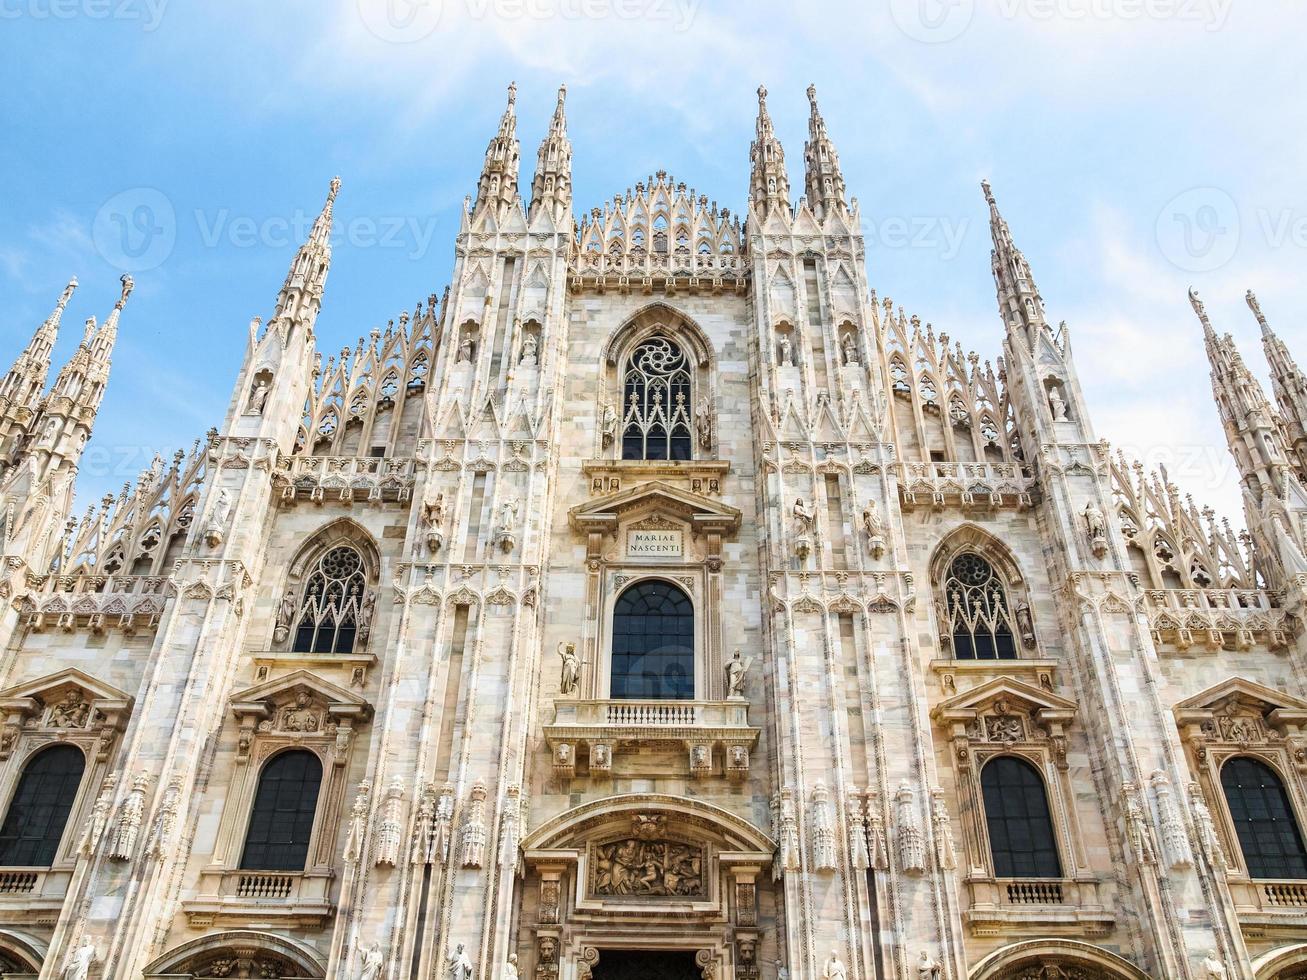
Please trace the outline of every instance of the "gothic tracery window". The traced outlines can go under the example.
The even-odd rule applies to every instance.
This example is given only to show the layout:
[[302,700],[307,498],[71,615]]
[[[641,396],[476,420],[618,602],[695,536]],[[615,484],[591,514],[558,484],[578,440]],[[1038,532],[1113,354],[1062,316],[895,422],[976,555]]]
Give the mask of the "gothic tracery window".
[[617,600],[613,616],[610,694],[613,699],[693,699],[695,686],[694,653],[694,614],[692,602],[683,590],[667,582],[655,580],[637,583],[624,591]]
[[292,651],[297,652],[328,653],[348,653],[353,651],[356,639],[366,639],[370,606],[363,558],[356,549],[348,545],[339,545],[325,552],[317,561],[307,578],[299,611]]
[[624,378],[622,458],[630,460],[690,460],[692,452],[692,398],[690,363],[682,348],[666,337],[654,336],[642,342],[628,359]]
[[1221,781],[1249,877],[1255,879],[1307,879],[1307,852],[1284,784],[1274,770],[1258,760],[1245,756],[1235,756],[1227,761],[1221,769]]
[[322,778],[322,763],[314,752],[300,749],[279,753],[265,766],[260,776],[240,865],[243,870],[303,871],[306,863]]
[[0,829],[0,866],[19,867],[48,867],[53,863],[80,785],[85,766],[85,758],[81,750],[71,745],[58,745],[39,752],[29,760],[22,773]]
[[944,597],[948,631],[951,636],[955,658],[971,660],[1000,660],[1017,658],[1013,618],[1004,584],[990,563],[974,552],[964,552],[951,561],[944,585]]
[[981,773],[984,807],[995,878],[1061,878],[1061,869],[1044,782],[1034,767],[1024,760],[1010,756],[999,756],[988,762]]

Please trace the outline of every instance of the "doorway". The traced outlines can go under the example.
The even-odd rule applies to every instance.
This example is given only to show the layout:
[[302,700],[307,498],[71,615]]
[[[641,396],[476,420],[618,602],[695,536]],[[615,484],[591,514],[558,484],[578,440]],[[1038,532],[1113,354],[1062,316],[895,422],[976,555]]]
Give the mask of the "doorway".
[[621,950],[615,949],[601,949],[599,959],[592,972],[593,980],[701,980],[701,971],[695,962],[694,951]]

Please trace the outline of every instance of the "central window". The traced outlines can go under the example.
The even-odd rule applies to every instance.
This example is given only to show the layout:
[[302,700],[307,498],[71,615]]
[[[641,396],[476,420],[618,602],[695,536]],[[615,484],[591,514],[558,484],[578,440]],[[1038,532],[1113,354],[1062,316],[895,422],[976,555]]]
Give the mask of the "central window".
[[965,552],[951,562],[945,584],[945,607],[956,659],[995,660],[1017,659],[1012,617],[1004,584],[988,561],[973,552]]
[[352,653],[360,624],[360,617],[364,610],[364,598],[367,585],[362,557],[353,547],[343,545],[331,549],[320,558],[309,577],[305,588],[293,648],[293,652],[328,653]]
[[692,425],[691,376],[689,362],[682,348],[664,336],[654,336],[642,342],[627,361],[624,379],[622,458],[629,460],[690,460],[692,453]]
[[615,699],[660,699],[689,700],[694,698],[694,610],[690,599],[681,589],[664,581],[647,581],[630,586],[617,599],[613,617],[610,696]]

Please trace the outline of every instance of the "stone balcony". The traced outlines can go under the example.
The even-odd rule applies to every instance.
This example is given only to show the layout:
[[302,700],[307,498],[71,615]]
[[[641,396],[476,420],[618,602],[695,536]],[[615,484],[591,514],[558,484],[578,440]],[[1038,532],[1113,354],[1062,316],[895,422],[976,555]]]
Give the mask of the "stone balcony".
[[53,868],[11,867],[0,867],[0,913],[8,920],[39,921],[56,917],[63,906],[67,888],[72,874],[72,869],[70,865]]
[[1250,880],[1231,875],[1228,880],[1229,890],[1241,924],[1246,933],[1262,934],[1283,931],[1297,936],[1301,934],[1303,924],[1307,919],[1307,880]]
[[741,698],[723,701],[556,700],[554,720],[543,729],[553,757],[555,774],[564,779],[582,775],[602,777],[612,774],[615,759],[642,747],[684,750],[690,775],[698,778],[721,774],[740,780],[748,774],[750,753],[761,732],[748,724],[749,703]]
[[1043,878],[1035,879],[989,878],[972,875],[966,881],[970,896],[970,905],[963,916],[973,934],[979,936],[1004,934],[1014,929],[1038,928],[1043,931],[1071,935],[1103,936],[1115,928],[1115,916],[1100,893],[1103,886],[1094,878]]
[[1145,609],[1156,645],[1167,643],[1186,651],[1197,643],[1213,650],[1249,649],[1260,642],[1277,649],[1286,646],[1292,638],[1292,628],[1280,593],[1264,590],[1228,589],[1169,589],[1145,591]]
[[906,509],[924,506],[932,507],[959,506],[966,508],[991,508],[1012,507],[1023,509],[1032,506],[1037,493],[1036,482],[1020,463],[966,462],[902,462],[896,464],[901,506]]
[[411,496],[417,464],[416,457],[311,456],[297,454],[279,458],[273,480],[282,500],[288,502],[304,499],[318,504],[328,500],[344,502],[363,501],[390,501],[407,502]]
[[280,927],[320,927],[334,915],[335,908],[330,895],[333,873],[327,870],[301,872],[210,869],[201,873],[197,898],[183,903],[183,909],[191,926],[208,927],[217,924],[240,925],[274,924]]

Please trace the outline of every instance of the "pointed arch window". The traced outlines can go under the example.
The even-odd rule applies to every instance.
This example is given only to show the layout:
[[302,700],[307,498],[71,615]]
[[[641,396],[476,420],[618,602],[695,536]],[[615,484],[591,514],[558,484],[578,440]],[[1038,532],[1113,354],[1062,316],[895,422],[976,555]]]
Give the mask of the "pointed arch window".
[[613,614],[610,696],[615,699],[693,699],[695,687],[694,640],[694,606],[685,592],[666,581],[645,581],[631,586],[619,596]]
[[955,658],[961,660],[998,660],[1017,659],[1017,647],[1014,637],[1014,622],[1005,586],[991,564],[975,552],[964,552],[951,561],[944,585],[945,610]]
[[14,867],[48,867],[53,864],[84,773],[86,758],[80,749],[71,745],[58,745],[39,752],[30,759],[24,769],[0,829],[0,865]]
[[1034,766],[1024,760],[1010,756],[999,756],[986,763],[980,775],[994,875],[1000,878],[1061,878],[1062,872],[1044,782]]
[[328,550],[318,559],[306,581],[298,616],[292,652],[325,653],[348,653],[353,651],[356,640],[365,639],[371,605],[368,595],[364,561],[359,551],[348,545],[339,545]]
[[628,359],[624,377],[624,402],[622,458],[630,460],[690,460],[692,453],[692,398],[690,362],[682,348],[666,337],[654,336],[642,342]]
[[1307,851],[1284,784],[1275,771],[1261,761],[1245,756],[1234,756],[1221,769],[1221,781],[1249,877],[1255,879],[1307,879]]
[[316,753],[298,748],[278,754],[265,766],[260,776],[240,866],[242,870],[303,871],[307,859],[321,784],[322,766]]

